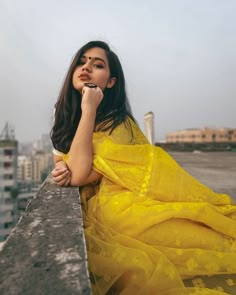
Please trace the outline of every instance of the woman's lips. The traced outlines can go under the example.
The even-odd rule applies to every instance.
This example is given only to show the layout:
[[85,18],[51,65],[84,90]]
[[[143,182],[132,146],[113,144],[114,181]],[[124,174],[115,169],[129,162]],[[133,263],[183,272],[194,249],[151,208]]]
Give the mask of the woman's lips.
[[85,81],[91,80],[90,76],[86,74],[81,74],[79,77],[80,80]]

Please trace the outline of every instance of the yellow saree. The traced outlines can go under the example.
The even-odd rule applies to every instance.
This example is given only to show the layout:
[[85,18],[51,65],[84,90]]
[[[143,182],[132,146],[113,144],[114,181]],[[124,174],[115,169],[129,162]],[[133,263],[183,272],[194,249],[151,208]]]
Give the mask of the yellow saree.
[[100,184],[94,187],[88,186],[81,188],[81,195],[84,211],[84,221],[89,263],[89,267],[94,295],[114,294],[131,295],[140,295],[235,294],[236,274],[236,208],[229,196],[215,193],[185,172],[167,153],[160,148],[150,145],[136,125],[131,122],[133,130],[133,140],[123,123],[110,135],[100,132],[94,133],[94,158],[93,163],[94,169],[104,176]]

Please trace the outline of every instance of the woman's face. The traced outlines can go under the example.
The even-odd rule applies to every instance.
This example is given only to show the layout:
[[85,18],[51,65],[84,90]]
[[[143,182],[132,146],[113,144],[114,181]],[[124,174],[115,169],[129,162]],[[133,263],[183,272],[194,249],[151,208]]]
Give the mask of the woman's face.
[[99,47],[95,47],[90,49],[86,51],[79,61],[77,67],[76,67],[72,77],[72,83],[74,88],[81,93],[84,86],[84,83],[88,82],[96,84],[103,92],[107,88],[112,88],[115,83],[116,79],[115,77],[110,77],[110,71],[108,62],[105,51]]

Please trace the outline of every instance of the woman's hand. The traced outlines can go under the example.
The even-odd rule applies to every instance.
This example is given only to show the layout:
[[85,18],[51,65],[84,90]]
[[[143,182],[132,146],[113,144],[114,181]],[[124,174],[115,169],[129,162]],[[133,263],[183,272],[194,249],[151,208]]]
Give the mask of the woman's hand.
[[85,86],[82,91],[82,99],[81,106],[82,112],[88,110],[96,111],[104,96],[102,91],[98,86],[92,88]]
[[55,164],[55,168],[52,170],[51,174],[54,181],[60,186],[66,186],[70,185],[71,177],[71,173],[69,169],[64,161],[60,161]]

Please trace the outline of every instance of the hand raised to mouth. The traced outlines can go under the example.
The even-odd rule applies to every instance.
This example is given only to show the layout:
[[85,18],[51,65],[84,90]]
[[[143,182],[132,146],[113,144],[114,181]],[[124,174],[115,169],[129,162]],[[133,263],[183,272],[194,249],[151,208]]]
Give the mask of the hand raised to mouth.
[[85,85],[84,86],[91,88],[95,88],[98,86],[96,84],[87,82],[83,84]]

